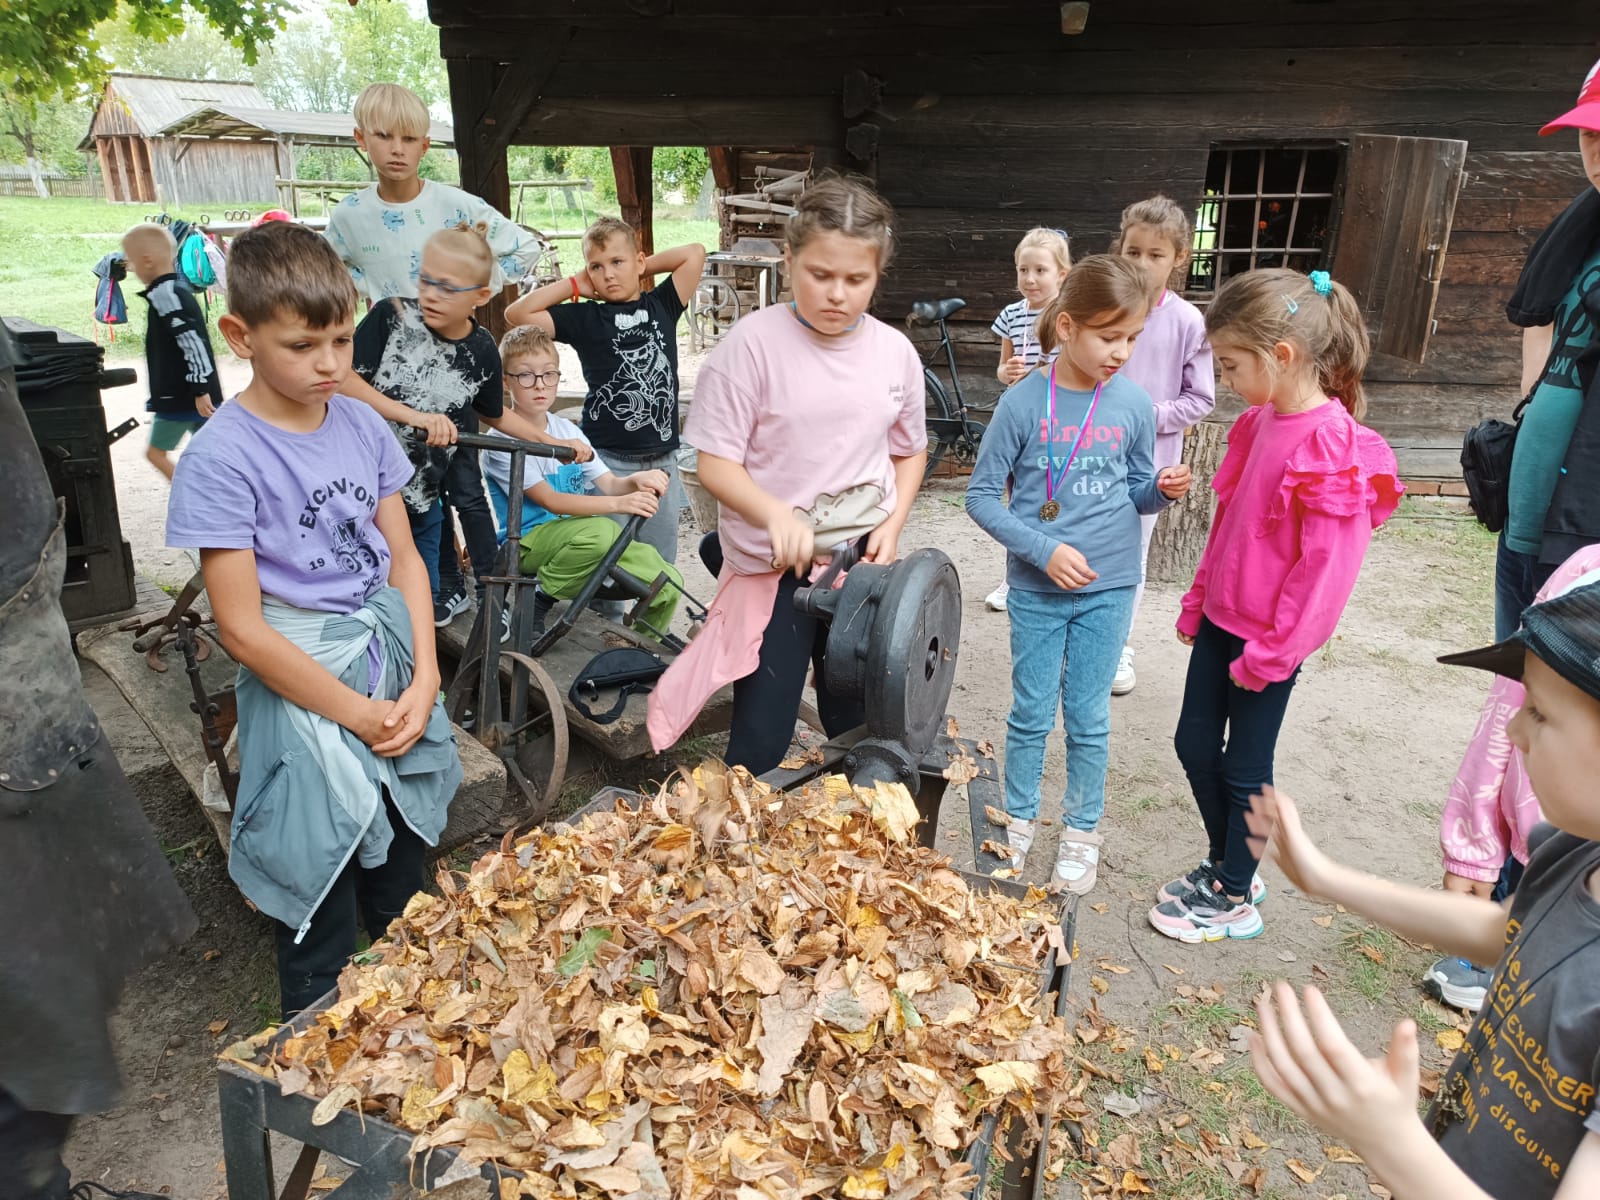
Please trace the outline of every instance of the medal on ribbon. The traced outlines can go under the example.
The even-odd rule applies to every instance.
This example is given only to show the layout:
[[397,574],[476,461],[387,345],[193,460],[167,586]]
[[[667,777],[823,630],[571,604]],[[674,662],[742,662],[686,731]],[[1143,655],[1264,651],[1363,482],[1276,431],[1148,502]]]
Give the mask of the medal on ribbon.
[[1048,425],[1046,433],[1047,458],[1045,483],[1047,498],[1039,510],[1039,517],[1044,523],[1052,522],[1060,516],[1061,506],[1055,497],[1055,492],[1060,490],[1090,427],[1103,387],[1103,382],[1096,383],[1094,391],[1066,460],[1058,474],[1053,470],[1053,442],[1055,429],[1056,363],[1052,362],[1048,378]]

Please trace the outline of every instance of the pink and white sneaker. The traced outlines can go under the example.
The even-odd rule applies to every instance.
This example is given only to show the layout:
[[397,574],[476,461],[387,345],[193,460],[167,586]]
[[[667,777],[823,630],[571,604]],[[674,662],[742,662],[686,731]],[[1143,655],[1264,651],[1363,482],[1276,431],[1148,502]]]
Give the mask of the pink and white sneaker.
[[1222,893],[1213,893],[1209,896],[1193,893],[1182,902],[1168,901],[1157,905],[1150,910],[1148,919],[1154,928],[1164,935],[1189,944],[1230,939],[1249,939],[1259,936],[1265,928],[1257,908],[1247,900],[1234,904]]

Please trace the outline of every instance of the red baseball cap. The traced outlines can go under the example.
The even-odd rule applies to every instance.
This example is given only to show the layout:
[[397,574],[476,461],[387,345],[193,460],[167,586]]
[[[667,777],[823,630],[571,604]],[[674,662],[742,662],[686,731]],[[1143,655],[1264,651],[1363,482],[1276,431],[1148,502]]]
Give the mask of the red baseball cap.
[[1545,125],[1540,131],[1541,136],[1549,135],[1559,129],[1570,128],[1600,130],[1600,60],[1588,72],[1580,91],[1576,106],[1568,112]]

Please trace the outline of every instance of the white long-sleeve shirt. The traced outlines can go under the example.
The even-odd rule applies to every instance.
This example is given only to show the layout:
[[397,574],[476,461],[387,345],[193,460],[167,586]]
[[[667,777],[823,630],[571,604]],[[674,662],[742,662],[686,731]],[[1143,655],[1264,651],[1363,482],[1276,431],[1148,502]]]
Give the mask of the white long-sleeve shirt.
[[351,271],[355,284],[373,303],[390,296],[416,297],[422,247],[431,234],[462,222],[486,225],[486,237],[498,263],[490,284],[496,289],[525,275],[534,266],[541,249],[539,241],[480,198],[455,187],[424,179],[418,196],[403,204],[390,204],[379,197],[375,184],[346,197],[335,207],[328,224],[327,238]]

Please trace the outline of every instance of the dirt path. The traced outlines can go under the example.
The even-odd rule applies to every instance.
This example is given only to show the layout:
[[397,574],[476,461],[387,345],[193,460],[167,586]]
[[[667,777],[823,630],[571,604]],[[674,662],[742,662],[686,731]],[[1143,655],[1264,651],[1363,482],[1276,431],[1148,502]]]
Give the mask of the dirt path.
[[[1329,1160],[1323,1143],[1266,1100],[1227,1034],[1248,1014],[1250,995],[1269,977],[1321,982],[1360,1043],[1373,1052],[1400,1016],[1417,1017],[1435,1070],[1444,1062],[1434,1037],[1451,1019],[1417,992],[1413,975],[1428,956],[1351,917],[1305,899],[1268,872],[1267,933],[1253,942],[1190,948],[1155,935],[1143,916],[1159,883],[1191,867],[1203,849],[1196,817],[1171,746],[1187,653],[1170,633],[1181,588],[1151,588],[1135,627],[1139,688],[1115,702],[1102,883],[1082,907],[1073,993],[1082,1058],[1103,1074],[1085,1076],[1085,1127],[1108,1163],[1144,1171],[1156,1193],[1176,1200],[1244,1195],[1317,1198],[1368,1194],[1362,1168]],[[1477,644],[1490,635],[1492,542],[1451,502],[1412,502],[1379,534],[1337,639],[1305,665],[1278,748],[1278,781],[1300,801],[1310,829],[1334,855],[1405,880],[1432,885],[1438,878],[1437,814],[1487,684],[1480,676],[1434,665],[1437,653]],[[136,721],[99,687],[92,688],[203,923],[197,937],[135,980],[116,1026],[128,1080],[123,1108],[79,1123],[68,1160],[82,1177],[202,1200],[222,1193],[212,1056],[223,1040],[244,1034],[272,1015],[275,1003],[270,937],[264,920],[246,910],[171,768],[151,756]],[[940,546],[958,563],[965,589],[963,643],[951,710],[965,734],[1003,745],[1009,694],[1007,618],[984,611],[981,599],[999,578],[1003,555],[965,518],[959,482],[937,480],[918,502],[906,544]],[[141,567],[168,584],[187,577],[186,563],[159,550],[164,489],[144,461],[138,433],[115,449],[124,526]],[[1044,795],[1058,796],[1065,780],[1060,742],[1051,740]],[[1104,1112],[1104,1095],[1113,1089],[1139,1102],[1144,1111],[1132,1120]],[[683,553],[690,588],[705,587],[686,528]],[[113,398],[112,422],[135,411],[131,398]],[[1042,873],[1053,859],[1046,841],[1032,870]],[[1286,1164],[1292,1158],[1315,1179],[1303,1184]],[[1072,1175],[1096,1189],[1094,1172],[1082,1167]],[[1201,1145],[1200,1157],[1182,1150],[1184,1139]]]

